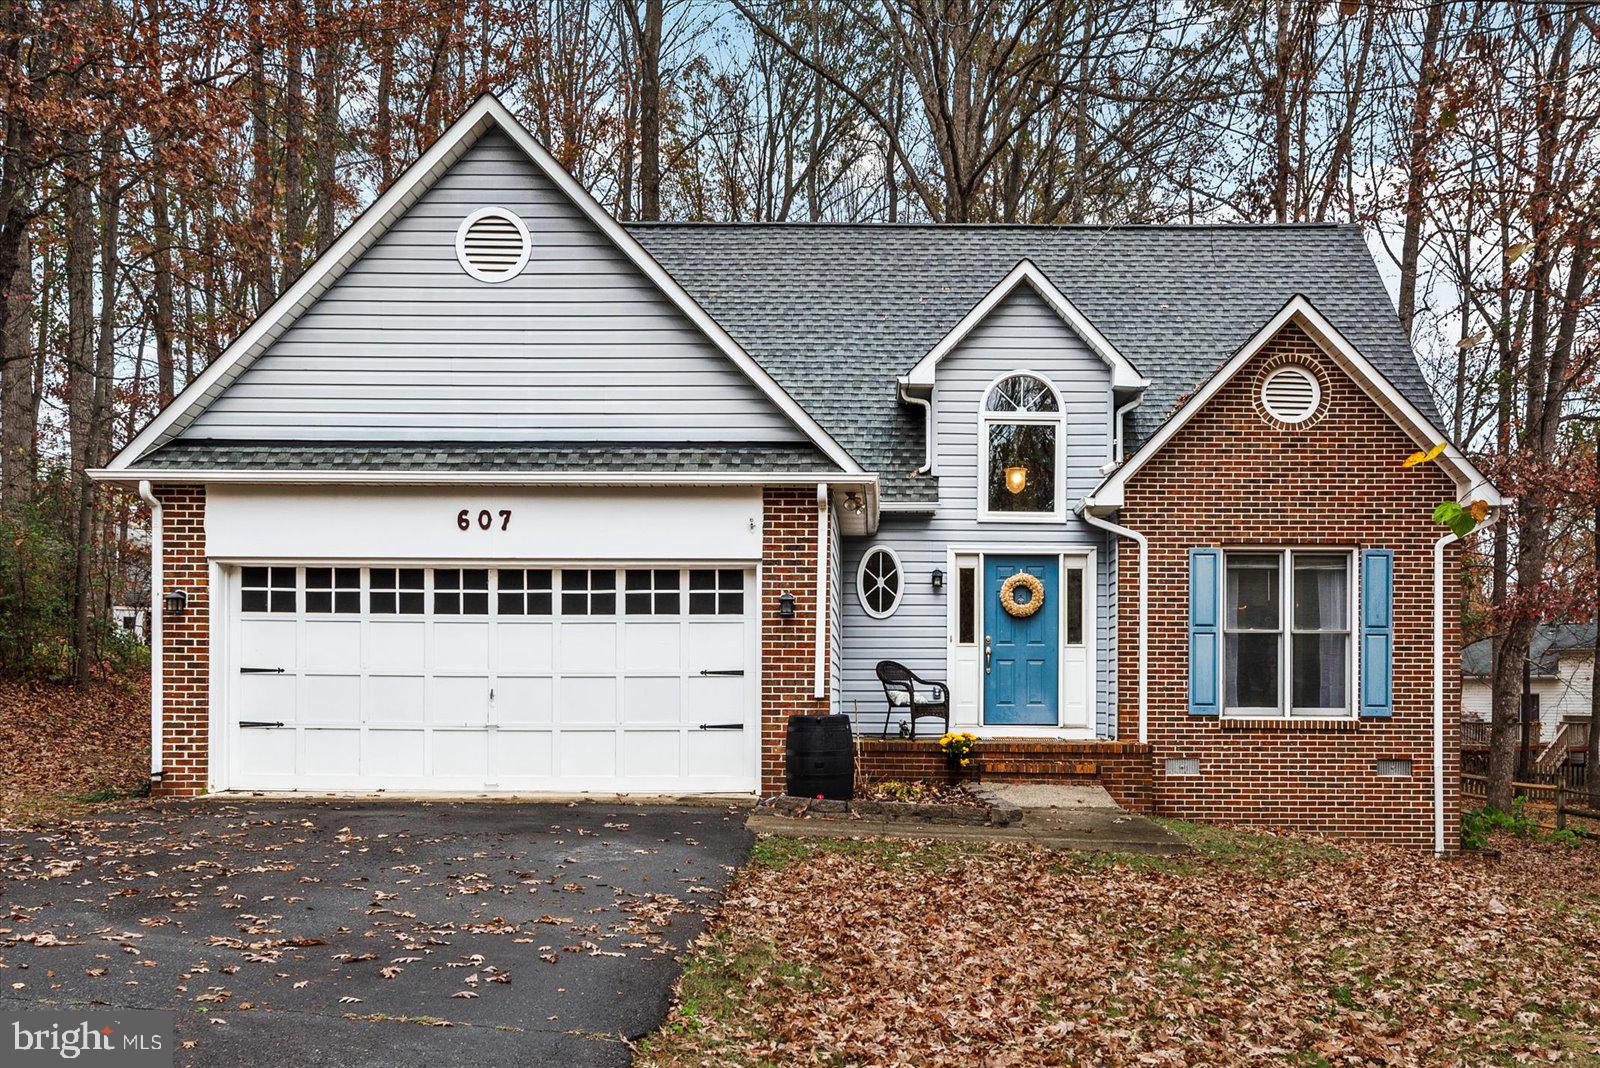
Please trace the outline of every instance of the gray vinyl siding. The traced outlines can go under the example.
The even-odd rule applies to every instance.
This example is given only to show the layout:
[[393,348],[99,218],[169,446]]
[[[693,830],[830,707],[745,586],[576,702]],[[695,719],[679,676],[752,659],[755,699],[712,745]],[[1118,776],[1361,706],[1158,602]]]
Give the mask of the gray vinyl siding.
[[[923,676],[946,682],[946,611],[956,583],[951,575],[940,593],[932,590],[931,571],[948,569],[947,546],[980,547],[989,552],[1024,552],[1090,546],[1097,548],[1096,731],[1103,738],[1116,736],[1116,586],[1114,548],[1104,535],[1072,514],[1075,507],[1100,481],[1099,468],[1110,459],[1112,403],[1109,369],[1030,287],[1022,287],[999,305],[937,368],[933,404],[939,498],[933,515],[885,515],[875,536],[845,540],[843,710],[858,715],[859,730],[875,733],[884,725],[885,702],[874,668],[883,659],[898,660]],[[978,521],[979,406],[986,387],[1004,372],[1028,369],[1048,377],[1062,395],[1065,417],[1067,519],[1062,523],[1013,524]],[[861,608],[856,580],[863,553],[877,544],[889,546],[900,556],[906,589],[896,613],[885,619],[873,619]]]
[[[498,130],[489,130],[186,430],[184,437],[295,440],[542,440],[802,442],[805,438],[781,411]],[[455,257],[455,235],[466,214],[490,204],[506,207],[524,219],[534,245],[530,261],[518,278],[495,285],[468,276]]]

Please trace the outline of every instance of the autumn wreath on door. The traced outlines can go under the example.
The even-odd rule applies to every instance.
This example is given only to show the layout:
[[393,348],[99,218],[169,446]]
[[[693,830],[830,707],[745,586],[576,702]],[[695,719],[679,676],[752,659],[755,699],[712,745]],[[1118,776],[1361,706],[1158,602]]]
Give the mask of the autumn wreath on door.
[[[1043,604],[1045,592],[1043,583],[1039,578],[1026,572],[1019,571],[1006,579],[1002,584],[999,595],[1001,606],[1008,615],[1017,618],[1027,618],[1036,613]],[[1028,600],[1019,602],[1016,595],[1019,589],[1026,590],[1028,594]]]

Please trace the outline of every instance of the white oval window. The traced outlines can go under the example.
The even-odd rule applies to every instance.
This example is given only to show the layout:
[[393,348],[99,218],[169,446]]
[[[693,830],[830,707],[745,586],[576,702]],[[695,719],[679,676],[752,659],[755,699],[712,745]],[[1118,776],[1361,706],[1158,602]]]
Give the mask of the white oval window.
[[525,267],[531,252],[531,241],[525,225],[514,213],[502,208],[490,207],[475,211],[465,219],[458,230],[456,245],[458,260],[470,276],[484,282],[501,282],[516,276]]
[[899,604],[903,589],[903,574],[899,558],[890,548],[877,547],[868,551],[862,559],[858,573],[858,594],[862,607],[870,617],[883,618],[893,613]]
[[1269,415],[1285,424],[1295,424],[1305,421],[1315,413],[1320,402],[1320,384],[1316,376],[1305,368],[1292,366],[1278,369],[1268,376],[1262,386],[1262,402]]

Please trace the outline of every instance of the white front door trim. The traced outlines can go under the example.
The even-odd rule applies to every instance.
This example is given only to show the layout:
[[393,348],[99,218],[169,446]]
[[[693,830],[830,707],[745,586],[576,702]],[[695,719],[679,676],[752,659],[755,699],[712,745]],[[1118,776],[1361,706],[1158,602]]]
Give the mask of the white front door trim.
[[[1097,643],[1099,622],[1097,548],[1087,545],[1031,545],[953,544],[946,547],[946,575],[950,577],[951,594],[946,598],[947,655],[945,676],[950,687],[951,730],[968,731],[981,737],[1032,737],[1071,740],[1093,740],[1097,738],[1096,713],[1099,668]],[[1058,726],[983,724],[982,636],[984,632],[984,567],[988,555],[1032,555],[1057,557],[1060,567],[1056,599],[1059,616],[1058,687]],[[1084,608],[1085,618],[1083,654],[1086,663],[1081,722],[1072,722],[1068,696],[1069,649],[1066,645],[1066,575],[1068,567],[1078,567],[1084,570]],[[960,566],[969,563],[976,567],[975,647],[958,646]],[[970,682],[960,681],[973,674],[971,658],[975,650],[977,674]],[[963,712],[970,707],[976,712],[968,718]]]

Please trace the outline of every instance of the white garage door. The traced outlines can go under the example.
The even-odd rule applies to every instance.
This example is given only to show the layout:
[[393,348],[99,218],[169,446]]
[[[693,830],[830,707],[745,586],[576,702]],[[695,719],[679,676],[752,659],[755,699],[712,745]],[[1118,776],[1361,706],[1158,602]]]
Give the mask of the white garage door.
[[227,788],[274,790],[752,792],[756,787],[756,634],[753,572],[737,567],[578,568],[243,566],[230,569],[231,619],[228,634]]

